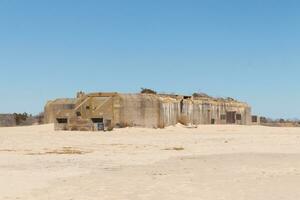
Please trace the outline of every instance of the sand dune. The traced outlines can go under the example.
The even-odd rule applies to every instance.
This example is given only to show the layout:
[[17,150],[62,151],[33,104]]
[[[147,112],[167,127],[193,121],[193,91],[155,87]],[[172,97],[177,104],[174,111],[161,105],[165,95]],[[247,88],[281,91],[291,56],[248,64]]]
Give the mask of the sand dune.
[[300,199],[300,191],[297,186],[300,185],[300,128],[277,128],[254,126],[203,126],[196,128],[186,128],[180,125],[156,130],[152,129],[132,128],[118,129],[111,132],[53,132],[53,125],[9,128],[0,128],[0,199],[57,199],[62,200],[95,199],[165,199],[244,200],[253,200],[280,199],[291,200]]

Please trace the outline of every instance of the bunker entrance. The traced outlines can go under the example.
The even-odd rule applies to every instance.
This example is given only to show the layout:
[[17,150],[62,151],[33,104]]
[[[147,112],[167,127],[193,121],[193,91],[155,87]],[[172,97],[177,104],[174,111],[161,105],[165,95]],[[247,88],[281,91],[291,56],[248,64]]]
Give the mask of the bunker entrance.
[[226,115],[226,120],[227,124],[235,124],[236,122],[236,112],[227,112]]
[[92,121],[94,125],[94,129],[97,131],[103,131],[104,129],[104,122],[103,118],[91,118]]
[[242,120],[242,115],[240,114],[236,114],[236,120],[240,120],[238,121]]

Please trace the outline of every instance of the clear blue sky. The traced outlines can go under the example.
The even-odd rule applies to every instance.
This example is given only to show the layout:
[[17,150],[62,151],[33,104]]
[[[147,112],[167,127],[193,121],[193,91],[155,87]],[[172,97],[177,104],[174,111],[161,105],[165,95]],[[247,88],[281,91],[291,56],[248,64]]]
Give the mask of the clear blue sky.
[[73,97],[79,89],[87,92],[100,91],[138,92],[140,87],[149,87],[161,92],[174,92],[190,94],[196,91],[202,91],[214,96],[230,96],[246,102],[252,105],[254,113],[276,118],[300,118],[300,1],[282,0],[137,0],[94,0],[25,0],[0,0],[0,90],[1,94],[0,105],[0,113],[13,112],[24,112],[37,113],[42,110],[47,100],[60,97]]

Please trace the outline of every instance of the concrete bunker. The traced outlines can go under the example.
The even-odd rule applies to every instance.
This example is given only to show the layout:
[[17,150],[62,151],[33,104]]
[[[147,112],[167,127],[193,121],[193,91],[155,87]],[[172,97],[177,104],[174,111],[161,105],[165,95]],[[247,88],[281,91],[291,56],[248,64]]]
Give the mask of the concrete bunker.
[[162,128],[180,123],[187,125],[191,124],[195,125],[204,124],[234,124],[249,125],[252,123],[251,112],[251,107],[247,104],[231,99],[218,99],[206,96],[202,97],[173,95],[163,94],[130,94],[108,93],[91,93],[87,94],[80,92],[75,99],[58,99],[47,103],[45,107],[45,115],[46,123],[55,123],[55,130],[69,130],[96,131],[111,130],[115,127],[125,127],[132,126],[154,128]]

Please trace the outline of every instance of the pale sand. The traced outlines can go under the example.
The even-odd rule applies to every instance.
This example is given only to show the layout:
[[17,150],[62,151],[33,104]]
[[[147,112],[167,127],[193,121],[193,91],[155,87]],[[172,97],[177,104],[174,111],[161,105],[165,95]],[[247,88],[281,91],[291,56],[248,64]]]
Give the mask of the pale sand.
[[134,128],[117,129],[112,132],[53,132],[53,125],[12,128],[0,128],[0,199],[77,200],[77,199],[98,200],[114,199],[119,200],[164,199],[205,200],[294,200],[300,199],[300,128],[275,128],[255,126],[200,126],[196,129],[179,126],[166,128],[161,130]]

